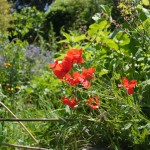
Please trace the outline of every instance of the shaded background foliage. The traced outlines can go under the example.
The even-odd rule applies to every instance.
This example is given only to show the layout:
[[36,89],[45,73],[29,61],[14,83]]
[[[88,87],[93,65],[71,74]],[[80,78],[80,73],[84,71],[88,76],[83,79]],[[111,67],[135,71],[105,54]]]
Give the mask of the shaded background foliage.
[[[150,86],[149,80],[150,76],[150,71],[149,67],[150,63],[150,49],[149,45],[150,41],[150,12],[147,5],[143,7],[143,3],[137,6],[138,1],[133,5],[132,1],[128,0],[109,1],[91,0],[76,1],[67,0],[45,1],[14,1],[14,5],[2,0],[0,10],[13,8],[12,15],[6,10],[6,21],[3,17],[3,10],[1,15],[2,22],[6,22],[6,24],[1,24],[0,32],[0,101],[6,105],[16,114],[18,118],[60,118],[62,122],[52,123],[41,122],[33,123],[24,123],[39,141],[38,146],[56,149],[81,149],[93,146],[115,149],[142,149],[147,150],[150,146],[150,123],[149,118],[150,98],[149,94]],[[83,56],[86,62],[80,67],[76,65],[76,69],[80,71],[82,67],[96,67],[95,77],[91,84],[91,89],[85,89],[80,86],[72,87],[56,78],[49,69],[48,64],[52,62],[54,58],[61,61],[64,57],[66,51],[72,47],[79,48],[83,47]],[[8,123],[2,122],[0,125],[0,142],[7,142],[25,145],[38,145],[21,129],[18,123]],[[117,88],[117,85],[121,83],[121,78],[125,76],[138,81],[138,84],[133,95],[127,95],[126,90]],[[72,110],[61,103],[63,95],[71,97],[76,96],[81,100],[78,107]],[[97,111],[91,110],[86,104],[87,98],[95,95],[99,97],[101,106]],[[0,116],[4,118],[12,117],[4,108],[0,108]],[[13,27],[11,23],[10,15],[14,16]],[[46,4],[50,6],[45,9]]]
[[0,31],[2,32],[6,31],[10,26],[11,28],[11,24],[10,23],[13,19],[13,17],[11,11],[11,5],[6,1],[8,0],[1,0],[0,3]]
[[55,0],[10,0],[8,1],[13,2],[13,7],[18,11],[19,11],[25,7],[31,7],[35,6],[38,10],[42,11],[47,10],[48,6]]

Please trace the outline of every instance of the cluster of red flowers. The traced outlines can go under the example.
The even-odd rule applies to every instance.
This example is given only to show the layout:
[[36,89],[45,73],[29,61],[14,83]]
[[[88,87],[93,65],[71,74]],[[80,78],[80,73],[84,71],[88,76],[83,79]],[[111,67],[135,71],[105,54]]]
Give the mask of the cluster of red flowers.
[[65,56],[64,60],[61,62],[59,64],[57,59],[53,64],[48,65],[50,66],[50,69],[52,69],[54,74],[60,79],[63,79],[68,72],[72,69],[74,63],[75,65],[75,63],[79,64],[84,62],[84,59],[82,57],[82,49],[78,50],[79,49],[71,49],[67,52],[67,56]]
[[[70,72],[73,66],[73,64],[79,64],[84,63],[84,59],[82,57],[82,49],[70,49],[67,53],[67,54],[64,58],[64,60],[59,63],[57,59],[53,64],[51,64],[49,65],[53,72],[56,76],[58,78],[68,83],[69,85],[74,86],[79,84],[83,86],[85,88],[90,88],[90,81],[88,81],[94,77],[94,74],[95,68],[87,68],[89,69],[82,68],[82,73],[76,72],[72,72],[72,74],[70,74]],[[72,100],[67,99],[69,98],[63,97],[63,99],[62,103],[67,105],[71,108],[74,108],[77,104],[80,101],[75,98],[70,99]],[[91,97],[88,101],[87,105],[94,109],[97,109],[99,106],[99,100],[97,97],[94,102],[95,103],[93,106],[93,103],[94,97],[92,101],[91,99],[90,101]]]
[[90,81],[89,83],[88,79],[92,79],[94,75],[95,68],[84,69],[83,67],[81,75],[79,72],[73,72],[72,77],[70,74],[66,74],[65,79],[66,83],[67,82],[72,86],[79,84],[81,84],[83,87],[88,88],[90,87]]
[[126,78],[125,77],[123,78],[122,79],[123,84],[119,84],[118,87],[122,87],[126,88],[127,92],[129,95],[134,93],[134,87],[135,87],[137,83],[136,80],[132,80],[130,81]]
[[[89,69],[82,68],[82,72],[81,73],[77,72],[72,72],[71,69],[73,68],[73,64],[79,64],[84,63],[84,59],[82,57],[82,49],[70,49],[67,53],[67,55],[65,56],[63,61],[59,62],[57,60],[52,64],[49,65],[53,72],[56,76],[58,78],[72,86],[78,85],[79,84],[83,86],[85,88],[90,88],[90,81],[88,81],[94,77],[94,74],[95,68],[87,68]],[[122,87],[126,88],[128,94],[133,94],[134,90],[134,86],[135,87],[137,83],[136,80],[132,80],[130,81],[126,78],[125,77],[122,79],[123,83],[124,84],[119,84],[118,87]],[[90,97],[87,102],[87,105],[93,109],[98,109],[100,105],[100,99],[97,97]],[[71,108],[72,108],[76,107],[79,101],[77,98],[72,98],[70,101],[67,97],[63,97],[62,103],[67,105]],[[70,73],[71,72],[73,73]]]
[[91,68],[87,69],[83,68],[82,71],[82,73],[77,72],[73,72],[72,75],[70,74],[69,73],[73,66],[73,64],[79,64],[84,62],[84,59],[82,57],[82,49],[70,49],[67,53],[67,54],[62,62],[58,63],[58,60],[57,60],[52,64],[48,65],[50,66],[50,69],[52,69],[54,74],[60,79],[62,79],[66,82],[70,84],[72,86],[76,86],[74,85],[80,84],[86,88],[89,88],[90,86],[90,81],[89,83],[88,79],[92,79],[94,75],[95,68]]

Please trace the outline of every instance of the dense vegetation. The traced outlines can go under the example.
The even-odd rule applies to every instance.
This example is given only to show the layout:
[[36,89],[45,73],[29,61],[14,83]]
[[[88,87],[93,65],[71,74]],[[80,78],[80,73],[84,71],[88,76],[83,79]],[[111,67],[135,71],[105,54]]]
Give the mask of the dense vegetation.
[[[0,143],[3,150],[11,150],[23,147],[26,149],[37,147],[35,149],[73,150],[94,148],[99,149],[122,150],[146,150],[150,149],[150,43],[150,4],[148,0],[135,1],[127,0],[117,0],[111,1],[91,0],[75,1],[67,0],[43,1],[41,7],[33,1],[11,1],[1,0],[0,3],[0,117]],[[43,9],[47,3],[50,8]],[[23,6],[20,10],[19,5]],[[18,118],[23,120],[17,121]],[[32,119],[29,121],[24,119]]]

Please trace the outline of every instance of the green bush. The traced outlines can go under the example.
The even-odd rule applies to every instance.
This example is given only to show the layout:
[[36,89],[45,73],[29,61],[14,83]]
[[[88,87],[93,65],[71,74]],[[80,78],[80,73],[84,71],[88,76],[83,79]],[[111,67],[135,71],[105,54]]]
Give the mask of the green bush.
[[15,26],[12,32],[12,36],[15,37],[17,37],[21,39],[22,40],[26,40],[30,43],[34,42],[35,40],[36,42],[37,35],[40,33],[43,26],[42,26],[45,19],[44,14],[44,13],[37,10],[36,7],[26,7],[22,9],[21,12],[17,13],[18,12],[14,12],[14,15],[13,13],[15,19],[14,22]]
[[[62,32],[64,39],[58,42],[65,45],[61,50],[54,55],[57,60],[53,63],[49,61],[51,53],[47,53],[45,50],[33,45],[27,46],[28,43],[18,40],[8,41],[7,35],[3,34],[0,37],[1,59],[3,63],[0,70],[0,104],[3,104],[0,110],[0,115],[4,118],[12,118],[11,112],[3,106],[7,106],[14,112],[18,118],[55,118],[49,122],[23,122],[27,127],[37,140],[33,140],[29,134],[19,126],[19,122],[4,122],[0,123],[0,138],[1,142],[6,142],[21,145],[30,145],[44,147],[51,149],[77,150],[92,147],[97,147],[97,149],[128,150],[132,149],[137,150],[143,149],[144,150],[150,149],[150,121],[149,114],[150,102],[149,95],[150,85],[149,81],[150,75],[149,63],[150,49],[150,20],[149,18],[150,14],[149,10],[140,5],[136,5],[135,9],[128,18],[125,18],[125,22],[119,25],[112,20],[111,7],[102,5],[100,7],[102,13],[98,13],[93,16],[95,22],[89,26],[86,34],[76,31]],[[21,83],[20,90],[11,96],[3,90],[3,81],[11,82],[14,86],[18,83]],[[110,29],[112,22],[116,26],[112,32]],[[138,13],[138,19],[134,16]],[[45,59],[42,62],[43,54]],[[126,17],[125,13],[122,17]],[[50,70],[48,67],[50,62]]]
[[68,0],[56,0],[56,1],[52,3],[48,10],[46,12],[46,18],[47,18],[46,22],[52,22],[53,26],[54,26],[54,30],[57,34],[58,36],[60,33],[61,26],[62,28],[63,26],[66,31],[72,28],[73,29],[79,29],[82,25],[86,25],[87,26],[93,22],[92,17],[96,12],[99,12],[99,4],[103,2],[104,1],[82,0],[83,1],[75,0],[76,1]]
[[1,0],[0,3],[0,31],[3,31],[1,32],[5,31],[10,27],[11,27],[10,21],[11,22],[13,19],[13,17],[11,13],[10,14],[10,9],[11,7],[10,2],[9,4],[7,0]]

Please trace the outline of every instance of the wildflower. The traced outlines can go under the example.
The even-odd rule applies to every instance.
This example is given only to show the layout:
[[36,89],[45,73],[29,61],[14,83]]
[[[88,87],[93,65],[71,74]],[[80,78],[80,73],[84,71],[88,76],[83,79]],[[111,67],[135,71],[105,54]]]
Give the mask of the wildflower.
[[82,85],[86,88],[90,88],[90,84],[91,85],[89,81],[85,80],[86,81],[82,82]]
[[60,79],[64,79],[62,78],[71,70],[72,66],[72,61],[69,57],[65,57],[65,59],[60,63],[59,64],[57,59],[53,64],[49,64],[50,68],[51,69],[52,69],[54,74]]
[[[75,76],[76,73],[79,73],[77,72],[73,72],[73,76],[72,78],[70,74],[66,74],[65,79],[66,83],[67,82],[72,86],[79,84],[80,82],[78,78],[78,77]],[[74,77],[74,78],[73,79],[73,77]]]
[[88,69],[82,68],[82,75],[86,77],[86,79],[89,78],[87,79],[92,79],[94,75],[95,68],[90,68]]
[[12,91],[11,92],[15,90],[12,88],[8,88],[8,91]]
[[50,69],[54,69],[57,65],[58,64],[58,60],[56,60],[53,64],[49,64]]
[[71,49],[67,52],[67,56],[70,56],[72,59],[73,63],[83,63],[84,61],[84,59],[82,57],[82,47],[81,49],[77,50],[79,49]]
[[96,110],[97,109],[99,108],[100,104],[99,100],[100,102],[100,98],[96,97],[92,97],[88,99],[87,105],[92,108]]
[[6,68],[7,67],[11,67],[13,65],[9,63],[5,63]]
[[84,76],[78,72],[73,72],[73,76],[72,78],[70,74],[66,74],[65,79],[65,81],[69,83],[69,84],[73,86],[79,84],[80,84],[86,88],[89,88],[90,86],[90,82],[86,80],[85,76]]
[[122,79],[123,84],[119,84],[118,87],[122,87],[126,88],[127,92],[129,95],[134,93],[134,87],[135,87],[137,83],[136,80],[130,80],[130,81],[126,78],[125,77],[123,78]]
[[15,88],[16,90],[20,90],[20,86],[16,86]]
[[74,107],[78,105],[76,104],[80,101],[78,100],[76,100],[76,102],[74,98],[73,97],[70,101],[67,97],[63,97],[63,99],[62,103],[67,105],[71,108],[75,108]]

